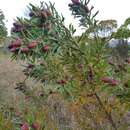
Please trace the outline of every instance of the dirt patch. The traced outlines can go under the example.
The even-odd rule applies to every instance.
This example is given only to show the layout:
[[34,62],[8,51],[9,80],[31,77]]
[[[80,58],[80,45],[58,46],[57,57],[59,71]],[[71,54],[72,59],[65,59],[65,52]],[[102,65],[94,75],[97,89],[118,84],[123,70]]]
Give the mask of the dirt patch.
[[17,93],[18,93],[16,89],[15,91],[16,83],[22,81],[23,81],[25,77],[22,71],[22,67],[15,61],[11,61],[10,57],[7,55],[0,55],[0,102],[3,103],[7,102],[11,99],[15,99],[17,97]]

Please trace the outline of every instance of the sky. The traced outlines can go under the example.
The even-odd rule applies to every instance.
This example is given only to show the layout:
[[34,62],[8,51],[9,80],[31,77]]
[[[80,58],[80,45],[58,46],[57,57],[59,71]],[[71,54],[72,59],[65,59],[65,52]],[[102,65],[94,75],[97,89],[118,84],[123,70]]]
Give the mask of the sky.
[[[95,7],[94,10],[99,10],[99,15],[98,13],[97,19],[101,20],[110,19],[114,19],[118,21],[118,25],[121,25],[124,21],[126,18],[130,17],[130,0],[90,0],[90,6],[92,5]],[[8,31],[10,31],[11,28],[15,18],[18,16],[22,16],[26,15],[27,10],[26,5],[27,7],[28,3],[32,3],[38,5],[40,5],[40,1],[42,1],[43,0],[0,0],[0,9],[2,9],[4,13],[6,20],[6,26],[8,27]],[[57,10],[65,16],[66,20],[66,25],[70,24],[68,23],[73,23],[77,29],[77,23],[73,18],[73,16],[71,16],[71,12],[69,11],[68,4],[71,3],[71,0],[45,0],[43,1],[48,2],[51,1],[53,4],[55,1],[55,6]]]

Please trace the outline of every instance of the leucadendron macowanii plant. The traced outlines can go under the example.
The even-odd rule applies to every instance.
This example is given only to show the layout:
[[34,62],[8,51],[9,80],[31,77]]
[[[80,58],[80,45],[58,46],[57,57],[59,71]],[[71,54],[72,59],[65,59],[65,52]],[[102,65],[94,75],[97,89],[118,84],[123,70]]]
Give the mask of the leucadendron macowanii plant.
[[[99,35],[101,27],[100,20],[99,22],[96,18],[98,11],[95,11],[93,6],[90,6],[89,0],[72,0],[68,6],[74,18],[79,20],[79,27],[83,28],[83,33],[79,36],[75,36],[76,29],[71,23],[67,28],[64,22],[65,18],[59,14],[52,3],[46,4],[48,3],[41,2],[40,6],[36,6],[31,4],[29,6],[29,18],[20,18],[18,17],[13,25],[12,32],[12,42],[9,46],[9,49],[12,53],[12,59],[21,60],[26,61],[24,72],[27,78],[31,77],[36,80],[41,82],[45,87],[47,95],[54,93],[60,93],[64,98],[64,99],[79,105],[79,106],[83,106],[90,103],[92,106],[90,108],[86,107],[93,122],[98,127],[94,128],[87,125],[81,121],[82,129],[88,128],[93,129],[112,129],[117,130],[122,128],[121,121],[124,110],[127,112],[130,104],[125,100],[130,98],[127,96],[129,92],[129,63],[128,60],[129,50],[123,61],[121,55],[114,55],[115,50],[119,52],[119,47],[114,50],[108,47],[108,41],[117,35],[112,34],[107,37],[103,37]],[[102,126],[104,119],[108,121],[109,127]],[[93,110],[90,109],[94,105],[95,106]],[[119,118],[115,118],[116,115]],[[128,91],[127,95],[125,92]],[[122,94],[125,93],[125,96]],[[121,110],[120,108],[124,108]]]

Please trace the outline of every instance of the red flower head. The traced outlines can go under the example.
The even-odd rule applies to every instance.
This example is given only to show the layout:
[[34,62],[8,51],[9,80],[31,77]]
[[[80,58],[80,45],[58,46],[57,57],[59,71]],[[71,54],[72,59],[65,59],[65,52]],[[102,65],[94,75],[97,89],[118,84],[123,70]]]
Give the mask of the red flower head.
[[20,49],[22,53],[27,53],[29,51],[28,47],[25,47]]
[[16,40],[12,42],[12,45],[16,47],[20,47],[21,45],[22,40],[19,38],[16,39]]
[[66,83],[66,81],[62,79],[60,80],[58,80],[57,83],[61,85],[67,84]]
[[44,45],[42,49],[44,52],[48,52],[49,48],[49,46],[48,45]]
[[30,49],[35,48],[38,43],[37,41],[32,41],[32,42],[28,44],[28,48]]
[[11,47],[10,52],[17,52],[18,49],[15,47],[13,48],[12,49]]
[[16,40],[11,42],[11,44],[7,47],[10,49],[16,48],[21,46],[21,39],[17,38]]
[[33,122],[31,128],[32,126],[33,130],[39,130],[40,126],[38,122]]
[[27,123],[23,123],[20,128],[20,130],[29,130],[29,127]]
[[86,4],[85,9],[86,13],[89,13],[90,11],[87,5]]
[[13,47],[13,45],[11,43],[8,47],[8,49],[12,49]]
[[79,0],[71,0],[73,4],[79,4],[80,3]]
[[118,81],[114,79],[107,77],[103,77],[102,76],[101,81],[108,84],[109,85],[116,86],[118,83]]
[[31,11],[29,14],[30,17],[33,17],[34,15],[33,11],[32,13]]
[[33,64],[28,64],[27,69],[31,69],[35,66]]

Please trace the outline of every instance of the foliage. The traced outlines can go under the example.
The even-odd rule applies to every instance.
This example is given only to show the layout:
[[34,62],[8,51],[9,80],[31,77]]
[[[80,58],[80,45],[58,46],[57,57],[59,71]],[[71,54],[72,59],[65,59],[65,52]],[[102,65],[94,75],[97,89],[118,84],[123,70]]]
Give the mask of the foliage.
[[102,34],[99,34],[103,37],[110,37],[113,32],[114,32],[117,27],[117,21],[115,20],[103,20],[99,22],[99,27],[98,31]]
[[4,21],[5,19],[3,12],[0,10],[0,42],[1,44],[7,35],[7,29],[6,29]]
[[[26,98],[24,102],[24,103],[21,104],[23,106],[20,108],[21,107],[17,108],[16,107],[16,106],[9,107],[9,105],[7,108],[7,105],[2,107],[1,106],[0,117],[0,130],[4,130],[2,129],[9,130],[44,130],[45,126],[45,120],[44,122],[45,116],[45,111],[44,109],[40,107],[41,108],[37,108],[31,104],[30,105],[30,101]],[[20,103],[19,105],[20,107]]]
[[122,26],[118,28],[117,32],[113,35],[115,39],[116,38],[119,38],[126,39],[130,37],[130,31],[129,26],[130,22],[130,18],[127,18],[124,23],[125,24],[121,25]]
[[13,130],[13,125],[11,121],[12,120],[7,119],[6,120],[3,114],[4,113],[0,113],[0,129],[3,130],[1,129],[9,130]]
[[[99,21],[95,19],[98,12],[93,12],[93,7],[88,7],[89,1],[85,0],[80,1],[76,0],[71,0],[73,1],[69,5],[70,10],[74,16],[74,18],[79,18],[79,25],[85,28],[85,32],[83,32],[81,36],[75,38],[74,34],[76,30],[71,23],[68,29],[64,23],[64,17],[59,15],[54,6],[54,4],[49,3],[49,4],[42,2],[40,7],[37,7],[31,4],[30,4],[29,8],[30,12],[29,14],[29,18],[17,18],[12,29],[12,36],[14,39],[9,46],[10,51],[13,52],[12,59],[18,59],[22,60],[26,62],[25,69],[24,71],[27,77],[31,77],[36,80],[41,81],[46,88],[44,87],[48,96],[53,93],[60,93],[64,98],[66,100],[75,104],[76,102],[82,107],[86,105],[85,109],[91,114],[88,117],[92,119],[92,124],[84,122],[80,118],[79,124],[82,126],[81,129],[98,129],[103,130],[104,128],[110,130],[110,129],[117,130],[121,129],[120,123],[123,116],[122,111],[118,108],[121,108],[127,112],[127,108],[129,108],[129,103],[121,95],[127,91],[129,91],[128,78],[129,80],[129,68],[130,70],[128,55],[125,58],[125,59],[120,56],[115,55],[115,51],[107,47],[107,39],[103,39],[96,31],[98,30],[100,26],[105,30],[106,29],[111,31],[112,29],[118,27],[115,20],[97,22]],[[122,26],[120,34],[120,29],[115,33],[115,37],[125,38]],[[112,98],[114,101],[113,105],[108,101]],[[118,118],[116,118],[112,115],[118,115]],[[105,120],[107,125],[103,126]],[[96,127],[92,125],[93,123],[96,124]],[[125,124],[124,128],[128,127]],[[121,47],[117,49],[120,51]],[[88,120],[86,117],[84,121]],[[51,85],[50,88],[47,86]],[[122,100],[123,106],[121,103]]]

